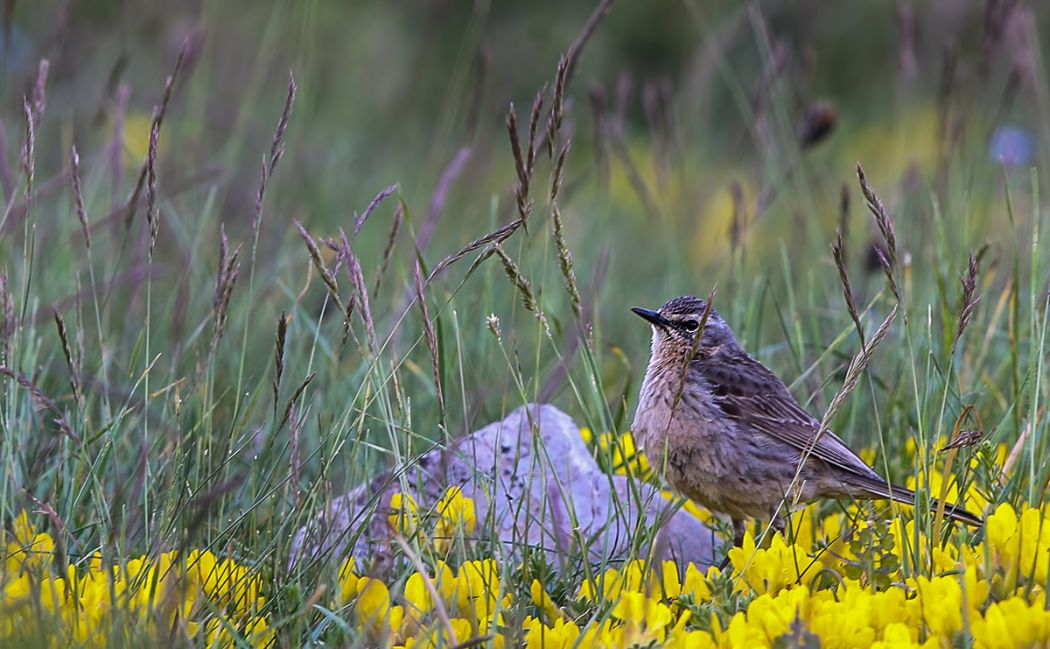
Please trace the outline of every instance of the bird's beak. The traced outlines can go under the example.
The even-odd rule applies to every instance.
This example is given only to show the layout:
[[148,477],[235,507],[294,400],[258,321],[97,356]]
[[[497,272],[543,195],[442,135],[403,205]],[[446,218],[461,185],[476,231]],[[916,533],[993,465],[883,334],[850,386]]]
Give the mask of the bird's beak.
[[665,318],[655,311],[639,307],[633,307],[631,310],[636,314],[654,325],[662,328],[667,326],[671,323]]

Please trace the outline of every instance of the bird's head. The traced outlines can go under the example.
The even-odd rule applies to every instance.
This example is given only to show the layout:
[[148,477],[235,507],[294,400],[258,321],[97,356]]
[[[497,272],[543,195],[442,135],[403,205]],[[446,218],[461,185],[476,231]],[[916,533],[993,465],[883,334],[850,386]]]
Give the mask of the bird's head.
[[[635,307],[631,310],[652,325],[652,346],[653,356],[666,358],[671,357],[678,358],[691,352],[695,346],[698,351],[708,350],[735,341],[732,331],[715,310],[712,308],[705,323],[703,318],[708,305],[705,301],[694,296],[686,296],[672,298],[655,311],[645,308]],[[699,332],[701,336],[698,344],[694,343]]]

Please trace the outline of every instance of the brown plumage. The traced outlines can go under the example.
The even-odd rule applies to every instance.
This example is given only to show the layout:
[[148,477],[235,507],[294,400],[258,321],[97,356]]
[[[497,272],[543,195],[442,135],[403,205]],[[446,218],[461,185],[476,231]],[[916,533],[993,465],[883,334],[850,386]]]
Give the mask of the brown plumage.
[[[780,530],[784,524],[778,514],[796,503],[807,503],[821,498],[888,499],[914,505],[915,492],[887,482],[866,464],[831,431],[825,431],[813,445],[821,423],[804,410],[782,381],[738,345],[730,327],[711,309],[698,342],[696,338],[707,304],[694,296],[684,296],[667,301],[658,311],[636,308],[632,310],[652,324],[652,349],[632,430],[654,467],[663,467],[666,480],[682,494],[715,511],[733,518],[738,544],[742,538],[745,518],[771,519]],[[970,525],[981,525],[981,518],[954,504],[946,507],[946,515]],[[799,471],[800,459],[808,452],[808,457]]]

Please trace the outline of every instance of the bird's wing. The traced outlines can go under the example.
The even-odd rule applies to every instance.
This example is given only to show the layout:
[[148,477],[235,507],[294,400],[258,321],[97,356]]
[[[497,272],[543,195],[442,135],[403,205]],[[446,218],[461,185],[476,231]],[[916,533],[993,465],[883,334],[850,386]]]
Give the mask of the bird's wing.
[[885,481],[865,463],[833,432],[826,430],[812,449],[814,435],[820,430],[820,422],[803,409],[782,381],[757,360],[741,350],[736,353],[721,353],[695,360],[708,383],[716,404],[731,418],[760,433],[793,447],[802,453],[807,452],[834,467],[883,485]]

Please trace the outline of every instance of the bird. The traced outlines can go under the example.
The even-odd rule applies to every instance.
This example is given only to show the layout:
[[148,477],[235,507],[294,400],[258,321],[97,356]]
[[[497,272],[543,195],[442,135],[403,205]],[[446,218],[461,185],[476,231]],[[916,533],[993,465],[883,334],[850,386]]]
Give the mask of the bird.
[[[784,383],[772,371],[740,347],[731,328],[706,300],[689,295],[670,299],[656,311],[635,306],[631,311],[650,323],[652,329],[651,352],[631,430],[650,463],[662,469],[664,480],[684,497],[732,519],[735,546],[743,545],[747,519],[769,519],[776,530],[784,532],[784,512],[794,505],[823,499],[892,500],[914,506],[915,492],[884,480],[829,429],[821,432],[821,423],[803,408]],[[953,520],[980,527],[983,519],[954,503],[944,510]]]

